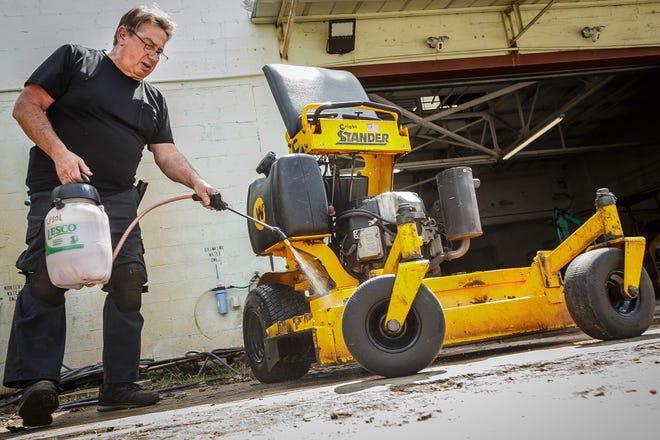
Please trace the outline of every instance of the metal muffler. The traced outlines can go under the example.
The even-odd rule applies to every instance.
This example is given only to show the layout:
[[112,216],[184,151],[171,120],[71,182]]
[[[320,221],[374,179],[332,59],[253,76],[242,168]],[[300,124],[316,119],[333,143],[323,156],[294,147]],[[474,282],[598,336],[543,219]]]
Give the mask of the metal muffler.
[[437,174],[436,179],[438,187],[441,212],[445,229],[446,239],[451,240],[461,240],[461,245],[459,249],[448,253],[445,259],[450,260],[455,259],[465,254],[469,248],[469,242],[471,238],[483,235],[475,190],[480,186],[480,180],[473,178],[471,167],[455,167],[443,171]]

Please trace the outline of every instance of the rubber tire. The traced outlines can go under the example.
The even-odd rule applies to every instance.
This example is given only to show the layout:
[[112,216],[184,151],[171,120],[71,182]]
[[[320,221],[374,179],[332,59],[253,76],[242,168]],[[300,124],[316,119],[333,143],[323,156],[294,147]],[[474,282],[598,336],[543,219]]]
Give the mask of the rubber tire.
[[397,377],[415,374],[435,360],[443,344],[445,332],[445,319],[441,304],[432,292],[424,285],[420,286],[400,334],[395,336],[389,335],[382,330],[395,280],[395,275],[384,275],[370,279],[359,286],[347,302],[343,311],[342,322],[343,337],[349,351],[355,360],[365,369],[375,374],[387,377]]
[[566,303],[569,313],[579,328],[589,336],[602,340],[624,339],[639,336],[647,330],[653,320],[655,305],[655,297],[652,283],[646,270],[642,269],[638,297],[632,300],[626,299],[623,295],[623,283],[624,251],[616,248],[602,248],[579,255],[569,265],[565,273],[564,288]]
[[314,346],[311,334],[300,335],[278,338],[278,343],[280,359],[270,370],[266,361],[264,343],[266,336],[265,330],[273,324],[280,321],[309,312],[309,306],[302,295],[294,290],[289,286],[278,284],[266,284],[260,286],[248,293],[243,314],[243,334],[244,346],[249,365],[256,379],[263,383],[274,383],[298,379],[307,373],[313,361]]

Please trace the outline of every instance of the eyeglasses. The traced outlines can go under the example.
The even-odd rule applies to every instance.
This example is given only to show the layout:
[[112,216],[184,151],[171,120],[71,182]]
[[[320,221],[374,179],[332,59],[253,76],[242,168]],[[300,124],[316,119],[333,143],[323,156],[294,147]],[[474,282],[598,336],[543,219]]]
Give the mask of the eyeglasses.
[[168,60],[168,56],[161,50],[157,50],[155,45],[153,43],[149,43],[142,39],[135,31],[131,29],[127,29],[129,33],[130,33],[138,38],[138,40],[144,44],[144,49],[148,55],[157,57],[161,62],[165,62]]

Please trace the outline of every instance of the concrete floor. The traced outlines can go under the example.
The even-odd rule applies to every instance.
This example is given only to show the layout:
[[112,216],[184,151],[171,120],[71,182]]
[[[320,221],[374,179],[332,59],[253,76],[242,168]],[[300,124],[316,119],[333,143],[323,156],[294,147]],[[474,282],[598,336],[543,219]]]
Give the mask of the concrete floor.
[[264,385],[253,380],[203,387],[164,395],[162,401],[154,407],[98,414],[93,407],[56,413],[53,425],[48,428],[0,434],[0,438],[43,439],[47,438],[88,439],[195,439],[199,438],[254,439],[305,438],[311,437],[352,439],[408,437],[429,438],[528,439],[573,438],[588,439],[655,438],[660,432],[660,317],[656,307],[656,318],[650,329],[639,338],[606,342],[593,340],[576,329],[447,348],[432,366],[413,376],[391,379],[371,376],[355,365],[315,368],[302,379],[284,384]]

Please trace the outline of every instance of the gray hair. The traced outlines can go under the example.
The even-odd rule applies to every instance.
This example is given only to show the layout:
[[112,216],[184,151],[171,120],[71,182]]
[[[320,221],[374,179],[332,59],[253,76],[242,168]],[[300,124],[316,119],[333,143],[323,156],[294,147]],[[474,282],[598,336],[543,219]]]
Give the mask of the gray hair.
[[[172,36],[176,25],[171,19],[170,16],[154,4],[152,7],[142,6],[136,7],[131,9],[122,16],[117,28],[124,26],[129,30],[136,31],[142,25],[146,23],[157,25],[159,27],[166,33],[168,42]],[[116,31],[113,40],[113,45],[117,45],[117,34]]]

